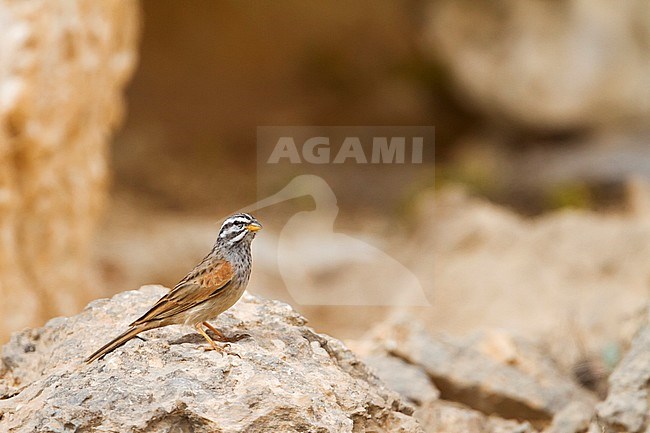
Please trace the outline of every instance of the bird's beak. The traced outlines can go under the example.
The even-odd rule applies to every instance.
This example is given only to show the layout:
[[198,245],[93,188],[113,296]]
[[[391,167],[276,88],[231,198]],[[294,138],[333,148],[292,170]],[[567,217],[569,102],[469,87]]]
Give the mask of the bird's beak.
[[262,228],[261,224],[255,222],[253,223],[252,223],[247,226],[246,225],[246,229],[252,232],[256,232],[262,229]]

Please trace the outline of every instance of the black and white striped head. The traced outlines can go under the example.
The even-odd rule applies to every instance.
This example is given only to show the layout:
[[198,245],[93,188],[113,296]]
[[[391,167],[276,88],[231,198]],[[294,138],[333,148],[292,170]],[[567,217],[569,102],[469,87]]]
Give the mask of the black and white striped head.
[[243,213],[238,213],[227,218],[222,225],[218,237],[218,241],[227,243],[232,245],[240,242],[245,239],[251,241],[254,237],[256,232],[260,230],[262,226],[254,217],[249,214]]

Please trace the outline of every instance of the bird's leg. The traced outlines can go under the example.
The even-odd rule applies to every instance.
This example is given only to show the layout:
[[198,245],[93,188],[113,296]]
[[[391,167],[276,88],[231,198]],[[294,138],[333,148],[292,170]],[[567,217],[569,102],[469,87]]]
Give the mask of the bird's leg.
[[221,353],[222,349],[215,343],[213,339],[209,337],[209,336],[202,327],[202,323],[199,323],[194,326],[197,331],[201,334],[210,345],[212,348],[214,350]]
[[216,335],[218,340],[224,342],[224,341],[228,341],[228,338],[222,333],[221,332],[206,321],[206,322],[201,323]]
[[217,337],[218,340],[222,342],[236,342],[244,338],[251,337],[247,334],[237,334],[231,337],[226,336],[220,331],[214,327],[206,321],[207,322],[203,322],[203,325],[213,332]]

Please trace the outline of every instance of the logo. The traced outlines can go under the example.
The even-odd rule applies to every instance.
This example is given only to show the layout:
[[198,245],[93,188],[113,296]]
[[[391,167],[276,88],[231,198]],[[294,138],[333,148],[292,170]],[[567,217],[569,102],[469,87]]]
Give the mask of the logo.
[[[410,257],[403,248],[387,245],[384,235],[373,235],[357,212],[362,209],[390,222],[391,207],[397,207],[409,193],[421,185],[423,175],[433,177],[433,163],[434,127],[368,126],[336,127],[302,126],[264,126],[257,130],[257,165],[258,201],[241,211],[275,213],[275,219],[269,218],[266,227],[273,227],[274,237],[267,232],[265,249],[273,252],[277,274],[294,304],[328,306],[429,306],[426,289],[409,266]],[[340,222],[354,220],[361,224],[343,229]]]

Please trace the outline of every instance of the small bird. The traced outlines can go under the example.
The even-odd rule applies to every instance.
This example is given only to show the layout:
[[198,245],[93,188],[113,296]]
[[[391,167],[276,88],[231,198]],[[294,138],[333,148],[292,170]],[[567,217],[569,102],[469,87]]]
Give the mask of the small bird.
[[238,213],[229,217],[223,222],[217,239],[209,254],[167,294],[160,299],[142,316],[130,324],[126,331],[96,351],[86,359],[87,364],[104,356],[144,331],[175,324],[192,325],[207,341],[213,350],[222,351],[202,327],[204,326],[213,332],[219,341],[232,342],[241,339],[227,337],[207,322],[233,306],[243,294],[249,280],[252,266],[251,243],[257,233],[263,226],[250,214]]

